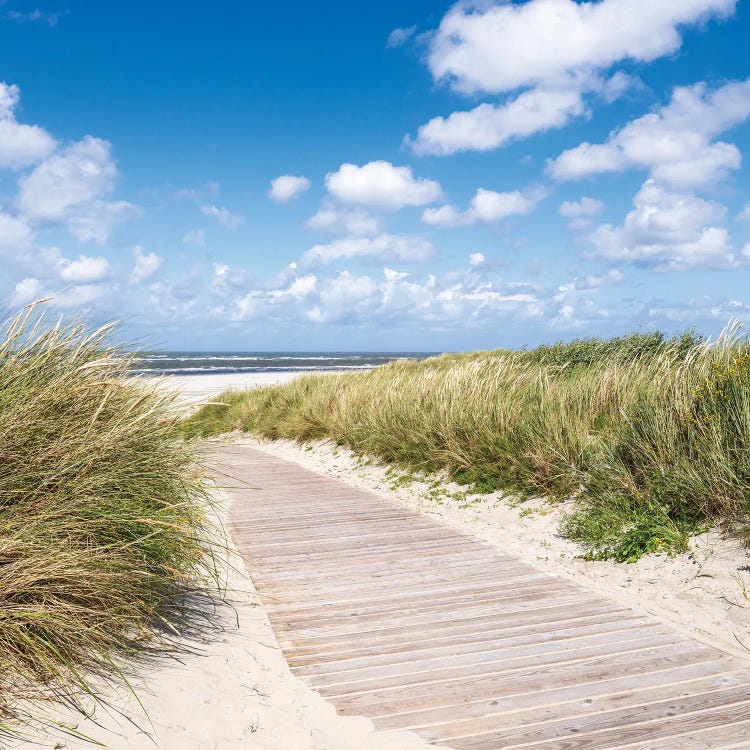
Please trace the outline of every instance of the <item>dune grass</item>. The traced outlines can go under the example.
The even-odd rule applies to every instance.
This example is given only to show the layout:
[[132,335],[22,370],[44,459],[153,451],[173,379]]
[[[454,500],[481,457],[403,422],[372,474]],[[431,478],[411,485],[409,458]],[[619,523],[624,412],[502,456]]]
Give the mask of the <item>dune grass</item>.
[[145,650],[159,647],[196,616],[194,592],[210,590],[215,576],[206,517],[206,488],[194,449],[178,435],[172,399],[146,380],[127,380],[128,357],[111,342],[110,328],[90,331],[83,325],[47,328],[34,308],[3,324],[0,345],[0,726],[15,733],[20,702],[51,697],[75,702],[78,696],[89,694],[92,677],[122,678],[125,666]]
[[501,350],[396,362],[366,373],[301,378],[286,385],[240,393],[226,393],[192,417],[184,427],[191,434],[208,435],[239,429],[267,438],[288,438],[300,441],[327,438],[400,467],[425,471],[447,470],[456,481],[473,484],[477,490],[576,499],[576,510],[566,517],[561,531],[586,545],[590,556],[630,561],[647,552],[685,549],[689,535],[717,522],[739,531],[747,529],[750,510],[750,349],[746,339],[730,333],[711,346],[690,332],[668,340],[659,333],[634,335],[606,341],[592,339],[516,352]]

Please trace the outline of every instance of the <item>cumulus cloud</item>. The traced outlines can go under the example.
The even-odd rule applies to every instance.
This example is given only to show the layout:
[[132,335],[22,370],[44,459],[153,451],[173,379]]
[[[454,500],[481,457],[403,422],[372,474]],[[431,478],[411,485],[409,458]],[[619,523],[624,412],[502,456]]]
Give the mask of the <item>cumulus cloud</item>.
[[426,224],[445,227],[466,226],[478,223],[493,223],[513,216],[526,215],[532,212],[540,200],[544,197],[544,193],[540,190],[526,192],[514,191],[501,193],[479,188],[471,201],[469,208],[462,212],[451,205],[445,205],[438,208],[429,208],[424,211],[422,217],[422,222]]
[[256,319],[328,325],[392,324],[401,326],[407,323],[446,325],[458,321],[465,325],[482,324],[494,319],[540,320],[552,303],[527,285],[497,282],[493,283],[479,281],[475,272],[439,279],[433,275],[421,278],[385,266],[380,275],[356,274],[345,269],[325,279],[311,274],[289,278],[276,288],[257,288],[246,291],[215,310],[218,317],[233,321]]
[[272,180],[268,194],[274,201],[284,203],[289,201],[298,196],[310,188],[311,184],[309,179],[303,176],[283,175]]
[[559,210],[560,215],[567,218],[572,218],[598,216],[602,212],[604,205],[602,201],[588,197],[583,197],[578,201],[566,201],[561,204]]
[[149,279],[162,267],[163,259],[154,252],[144,253],[143,248],[137,245],[134,249],[135,259],[134,266],[130,276],[130,284],[134,286],[138,285]]
[[81,255],[76,259],[72,260],[62,258],[58,261],[57,268],[59,276],[62,281],[74,284],[84,284],[100,282],[106,278],[110,272],[110,265],[107,259],[103,257],[93,257]]
[[445,15],[432,41],[428,57],[428,64],[434,79],[446,81],[463,93],[498,92],[584,76],[594,69],[604,69],[621,60],[648,62],[676,51],[681,46],[680,27],[714,16],[726,16],[734,12],[738,0],[604,0],[582,3],[571,0],[532,0],[524,3],[489,3],[459,2]]
[[225,207],[212,204],[201,205],[201,212],[203,215],[215,218],[222,226],[228,229],[235,229],[244,223],[244,217],[238,214],[234,214]]
[[589,237],[595,249],[588,256],[637,264],[659,271],[677,271],[700,267],[733,268],[750,264],[750,251],[747,247],[739,252],[734,249],[727,230],[719,224],[725,219],[726,209],[720,204],[689,194],[671,192],[651,179],[646,181],[634,199],[634,208],[626,217],[623,226],[601,225]]
[[458,2],[444,17],[431,42],[427,62],[434,79],[464,94],[503,94],[525,89],[522,93],[500,104],[484,103],[471,110],[434,118],[420,128],[411,146],[416,153],[443,155],[469,150],[497,149],[514,139],[560,127],[587,111],[583,95],[594,92],[610,103],[639,81],[620,70],[607,78],[606,71],[623,60],[647,62],[675,51],[681,46],[680,27],[713,16],[725,16],[734,12],[736,0],[607,0],[580,3],[573,0],[532,0],[522,3],[498,2]]
[[341,166],[338,171],[326,175],[325,182],[329,193],[344,202],[395,209],[407,206],[422,206],[438,199],[442,192],[438,182],[427,179],[415,178],[410,167],[395,166],[388,161],[371,161],[361,167],[347,162]]
[[387,39],[386,44],[387,48],[394,48],[405,44],[414,34],[416,30],[416,25],[403,28],[396,28],[391,31]]
[[106,141],[89,136],[51,156],[35,168],[31,173],[20,180],[20,190],[17,202],[20,211],[32,221],[53,222],[63,220],[71,207],[93,200],[112,191],[117,175],[117,169],[110,156],[110,144]]
[[572,90],[534,89],[523,93],[501,105],[481,104],[472,110],[455,112],[447,117],[436,117],[419,127],[416,138],[411,145],[413,151],[418,154],[447,155],[470,150],[484,151],[496,149],[514,139],[527,137],[535,133],[562,126],[574,117],[584,113],[585,107],[581,91]]
[[0,168],[7,168],[16,169],[28,166],[44,158],[54,150],[57,142],[42,128],[35,125],[18,124],[14,113],[20,98],[20,90],[18,86],[5,83],[0,81]]
[[657,111],[639,118],[612,133],[605,143],[593,144],[586,142],[561,154],[548,164],[548,173],[557,180],[577,179],[594,174],[636,168],[647,170],[659,181],[681,187],[691,186],[715,182],[725,176],[727,171],[739,168],[741,161],[740,151],[732,144],[713,140],[722,132],[746,120],[750,115],[750,79],[740,82],[732,82],[712,91],[703,83],[675,89],[670,103]]
[[39,279],[32,277],[27,277],[16,283],[11,298],[11,304],[15,307],[20,307],[45,297],[44,289]]
[[377,218],[361,208],[348,209],[335,206],[324,206],[306,221],[306,226],[313,230],[359,236],[375,235],[379,230],[380,224]]
[[418,236],[406,235],[396,235],[384,233],[373,237],[346,237],[327,244],[318,244],[307,250],[302,257],[302,262],[307,265],[323,265],[342,259],[365,257],[386,261],[416,262],[426,260],[434,254],[435,250],[430,242]]

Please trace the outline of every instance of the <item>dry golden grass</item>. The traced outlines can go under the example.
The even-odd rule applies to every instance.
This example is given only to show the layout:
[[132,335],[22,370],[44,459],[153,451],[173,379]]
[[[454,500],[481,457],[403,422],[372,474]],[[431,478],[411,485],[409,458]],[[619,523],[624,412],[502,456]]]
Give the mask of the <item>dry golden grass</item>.
[[5,324],[0,339],[0,648],[0,723],[9,732],[19,728],[11,723],[21,700],[51,696],[71,700],[88,692],[91,676],[119,677],[123,666],[143,650],[164,644],[178,627],[194,618],[195,592],[211,587],[214,572],[205,516],[206,492],[195,450],[176,433],[176,411],[170,398],[148,381],[127,379],[129,360],[111,341],[108,327],[89,332],[84,325],[46,327],[32,307]]

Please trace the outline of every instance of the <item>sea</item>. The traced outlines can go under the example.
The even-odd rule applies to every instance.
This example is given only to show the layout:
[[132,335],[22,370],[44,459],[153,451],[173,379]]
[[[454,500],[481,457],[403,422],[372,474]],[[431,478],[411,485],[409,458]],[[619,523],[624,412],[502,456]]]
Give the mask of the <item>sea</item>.
[[136,356],[132,366],[134,374],[163,376],[172,375],[230,374],[268,372],[291,372],[321,370],[341,371],[367,370],[397,359],[417,360],[433,356],[439,352],[253,352],[207,352],[166,351],[141,353]]

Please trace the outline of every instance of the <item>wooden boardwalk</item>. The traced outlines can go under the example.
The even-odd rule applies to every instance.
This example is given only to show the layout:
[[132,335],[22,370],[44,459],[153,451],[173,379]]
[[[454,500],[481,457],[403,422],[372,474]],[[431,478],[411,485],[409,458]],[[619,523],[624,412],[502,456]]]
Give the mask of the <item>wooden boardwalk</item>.
[[292,671],[334,704],[340,714],[369,716],[380,729],[411,729],[435,744],[461,750],[532,748],[536,750],[689,750],[750,748],[750,664],[677,633],[669,627],[561,579],[546,574],[478,540],[441,525],[427,517],[245,446],[223,448],[217,460],[232,496],[231,534],[246,562]]

